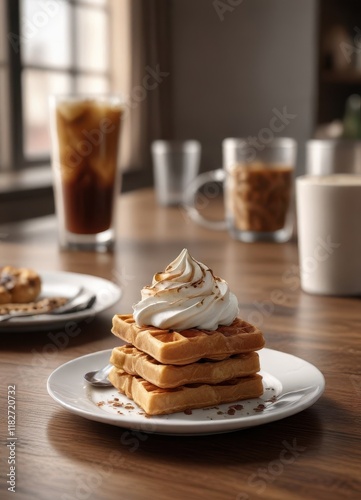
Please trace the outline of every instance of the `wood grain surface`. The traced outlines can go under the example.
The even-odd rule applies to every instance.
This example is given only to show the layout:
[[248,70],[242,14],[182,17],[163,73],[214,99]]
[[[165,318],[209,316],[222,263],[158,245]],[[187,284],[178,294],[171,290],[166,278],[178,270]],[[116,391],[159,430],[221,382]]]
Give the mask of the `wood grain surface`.
[[[251,499],[292,500],[308,498],[312,500],[353,499],[361,497],[361,298],[342,298],[306,295],[299,287],[297,244],[246,244],[231,240],[227,233],[207,230],[190,222],[181,209],[157,207],[151,189],[122,195],[118,205],[118,244],[114,254],[98,254],[60,251],[57,246],[55,217],[50,217],[0,228],[0,263],[32,267],[40,271],[70,271],[100,276],[116,283],[123,289],[123,296],[117,305],[100,314],[89,323],[79,323],[80,333],[59,347],[54,346],[52,332],[6,333],[0,331],[1,443],[0,498],[26,500],[114,499],[139,500],[154,498],[161,500],[195,499],[246,500]],[[67,412],[51,399],[46,388],[47,378],[56,367],[79,356],[116,346],[119,342],[110,332],[112,314],[131,312],[131,305],[140,299],[140,289],[150,282],[154,273],[163,269],[185,246],[196,259],[208,264],[217,275],[226,279],[239,301],[243,319],[257,324],[264,332],[267,347],[299,356],[317,366],[325,374],[326,392],[313,406],[298,414],[276,422],[232,433],[204,436],[168,436],[142,433],[91,421]],[[16,494],[8,491],[7,391],[8,385],[16,385]],[[293,446],[293,453],[284,451]]]

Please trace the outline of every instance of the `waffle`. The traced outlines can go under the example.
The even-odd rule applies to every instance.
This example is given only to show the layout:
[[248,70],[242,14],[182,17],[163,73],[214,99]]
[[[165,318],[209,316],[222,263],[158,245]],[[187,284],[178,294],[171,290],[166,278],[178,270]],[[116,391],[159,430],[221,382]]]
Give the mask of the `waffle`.
[[153,327],[138,327],[135,323],[132,314],[126,315],[114,315],[112,333],[151,356],[161,363],[165,364],[182,365],[192,363],[204,358],[215,360],[221,360],[235,354],[245,353],[261,349],[264,345],[264,340],[261,330],[237,317],[230,326],[221,326],[215,331],[208,331],[197,329],[192,329],[180,331],[166,330]]
[[252,375],[259,371],[260,367],[258,354],[254,352],[243,354],[237,354],[224,360],[218,361],[209,361],[203,360],[198,362],[180,366],[168,365],[163,365],[150,356],[131,345],[126,345],[113,349],[110,360],[113,365],[131,375],[137,375],[143,378],[147,381],[161,388],[174,388],[186,384],[200,383],[215,384],[234,378],[248,376]]
[[258,397],[263,393],[262,377],[258,375],[233,379],[215,385],[201,384],[191,384],[172,389],[162,389],[154,385],[140,377],[130,375],[125,372],[114,367],[110,373],[108,378],[117,390],[133,400],[139,406],[149,415],[155,415],[168,414],[191,409],[200,408],[217,405],[223,403],[233,402],[244,399],[250,399]]

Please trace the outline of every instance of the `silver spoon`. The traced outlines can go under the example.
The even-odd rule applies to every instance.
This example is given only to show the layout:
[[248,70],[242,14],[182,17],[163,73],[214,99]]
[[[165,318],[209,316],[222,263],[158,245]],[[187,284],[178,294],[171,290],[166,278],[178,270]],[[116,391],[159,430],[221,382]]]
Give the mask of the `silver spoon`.
[[112,386],[111,382],[107,378],[113,366],[112,364],[108,364],[108,365],[97,371],[95,371],[89,372],[84,375],[84,379],[89,383],[94,386],[101,387],[108,387]]
[[52,310],[43,312],[35,311],[28,312],[20,311],[16,311],[0,316],[0,322],[8,321],[14,318],[43,315],[45,314],[50,315],[59,315],[82,311],[88,309],[93,305],[96,300],[96,295],[85,292],[78,295],[73,299],[64,305]]

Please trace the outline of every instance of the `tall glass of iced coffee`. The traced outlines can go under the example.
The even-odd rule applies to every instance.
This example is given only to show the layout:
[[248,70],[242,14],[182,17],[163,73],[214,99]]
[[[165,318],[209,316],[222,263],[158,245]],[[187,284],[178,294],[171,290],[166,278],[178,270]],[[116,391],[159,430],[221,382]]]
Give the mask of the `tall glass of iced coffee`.
[[118,153],[120,136],[121,120],[124,109],[120,96],[108,96],[81,97],[76,96],[51,96],[50,101],[52,145],[52,163],[54,179],[54,190],[59,229],[59,239],[61,248],[106,251],[113,248],[115,239],[114,219],[115,215],[114,204],[120,189],[120,176],[118,166]]

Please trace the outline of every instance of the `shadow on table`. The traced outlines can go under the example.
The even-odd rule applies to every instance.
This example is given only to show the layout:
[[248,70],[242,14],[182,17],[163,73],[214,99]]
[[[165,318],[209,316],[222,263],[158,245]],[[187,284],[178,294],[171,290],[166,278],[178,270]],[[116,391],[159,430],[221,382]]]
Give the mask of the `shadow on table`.
[[[209,467],[221,465],[227,466],[279,459],[281,454],[299,455],[306,451],[319,449],[324,438],[324,431],[321,418],[322,408],[310,408],[294,416],[275,422],[234,432],[200,436],[147,434],[84,419],[61,410],[56,413],[49,422],[47,431],[50,443],[57,451],[72,459],[82,462],[106,463],[114,449],[126,459],[127,469],[133,461],[135,467],[138,460],[150,460],[169,465],[194,464],[205,464]],[[67,439],[64,439],[64,429],[67,429]],[[333,411],[342,411],[335,407]]]
[[1,333],[0,344],[1,349],[5,351],[7,348],[19,352],[26,352],[33,349],[41,350],[50,344],[62,350],[70,347],[74,347],[82,345],[92,341],[100,340],[111,336],[111,320],[108,315],[100,316],[83,320],[78,322],[72,321],[68,321],[66,325],[59,328],[53,328],[49,330],[25,331],[9,331]]

